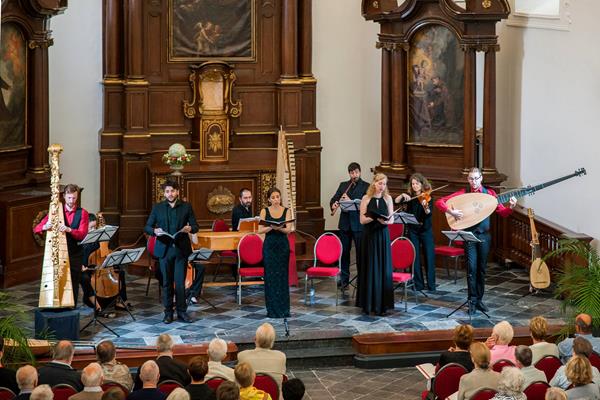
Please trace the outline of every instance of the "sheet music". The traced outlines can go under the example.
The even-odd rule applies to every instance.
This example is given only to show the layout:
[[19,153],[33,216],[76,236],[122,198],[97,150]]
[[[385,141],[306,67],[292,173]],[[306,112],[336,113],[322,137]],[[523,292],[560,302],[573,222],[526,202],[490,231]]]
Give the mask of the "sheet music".
[[138,261],[141,257],[145,250],[145,246],[133,249],[125,249],[113,252],[108,255],[102,264],[101,268],[132,263]]
[[243,223],[257,223],[260,221],[260,217],[258,216],[255,217],[243,218],[240,219],[238,223],[237,229],[239,232],[242,224]]
[[435,374],[435,367],[436,366],[431,363],[426,363],[422,364],[416,365],[417,370],[427,379],[431,379]]
[[88,232],[85,238],[79,243],[80,245],[87,244],[98,242],[110,241],[111,239],[119,228],[118,226],[106,225],[102,227]]
[[193,251],[188,258],[188,261],[203,261],[208,260],[211,256],[213,252],[213,250],[206,248],[201,248]]
[[342,200],[338,202],[339,205],[342,212],[351,212],[358,211],[360,206],[361,200],[362,199],[357,199],[353,200]]
[[459,240],[470,242],[481,242],[481,240],[476,237],[473,233],[474,232],[460,230],[458,231],[454,231],[450,230],[452,231],[442,231],[442,233],[452,241]]

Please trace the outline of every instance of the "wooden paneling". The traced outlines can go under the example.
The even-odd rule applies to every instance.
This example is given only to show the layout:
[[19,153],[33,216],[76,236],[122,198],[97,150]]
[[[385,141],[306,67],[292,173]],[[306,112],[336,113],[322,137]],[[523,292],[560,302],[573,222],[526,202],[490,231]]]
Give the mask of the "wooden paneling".
[[120,182],[120,160],[118,156],[107,156],[103,155],[101,158],[101,205],[101,209],[105,211],[117,211],[120,209],[119,204],[120,193],[119,192],[121,187]]
[[243,105],[244,109],[239,119],[239,131],[250,131],[274,129],[277,125],[277,99],[275,87],[266,87],[262,88],[237,88],[237,94]]
[[191,96],[191,90],[187,87],[174,87],[169,89],[151,89],[149,92],[149,128],[156,130],[161,129],[163,130],[168,129],[179,130],[185,127],[184,121],[181,117],[182,107],[183,101]]
[[149,207],[149,187],[148,164],[147,160],[132,160],[123,159],[125,180],[124,185],[125,190],[124,197],[123,211],[129,213],[146,213]]
[[293,130],[300,128],[301,110],[301,95],[299,89],[282,89],[280,93],[280,111],[281,117],[280,121],[284,128],[284,129]]
[[314,129],[316,126],[316,91],[314,87],[303,87],[302,92],[302,102],[301,106],[302,124],[303,129]]
[[104,114],[104,126],[106,131],[116,132],[123,130],[123,115],[122,111],[123,105],[123,90],[121,86],[105,86],[104,91],[104,109],[106,110]]
[[145,130],[148,124],[147,119],[147,99],[145,90],[140,90],[132,88],[127,88],[126,91],[127,111],[126,126],[127,130]]

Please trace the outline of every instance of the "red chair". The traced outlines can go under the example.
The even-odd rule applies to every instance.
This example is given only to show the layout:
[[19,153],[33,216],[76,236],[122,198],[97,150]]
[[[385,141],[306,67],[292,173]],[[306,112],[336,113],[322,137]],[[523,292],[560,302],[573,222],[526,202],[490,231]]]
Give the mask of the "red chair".
[[221,383],[225,382],[225,379],[215,377],[205,381],[205,383],[208,387],[214,391],[216,391],[218,387],[219,387]]
[[[156,236],[148,236],[147,240],[146,249],[149,255],[148,274],[148,279],[146,289],[146,296],[148,296],[150,286],[151,282],[153,276],[156,276],[157,272],[160,273],[159,268],[159,261],[154,252],[155,247],[157,238]],[[161,296],[160,291],[161,293],[161,286],[159,281],[159,301]]]
[[305,272],[305,293],[304,300],[306,305],[307,303],[308,280],[310,279],[312,290],[314,286],[313,281],[316,278],[334,278],[334,282],[336,295],[336,307],[338,304],[338,297],[337,278],[340,276],[341,268],[342,244],[339,238],[333,233],[324,233],[316,240],[314,248],[314,262],[312,267],[308,268]]
[[448,259],[454,259],[454,283],[458,282],[457,281],[457,272],[458,266],[460,262],[461,257],[464,257],[464,250],[463,245],[465,244],[461,241],[450,241],[448,246],[435,246],[434,251],[435,255],[444,257],[443,260],[443,266],[445,266],[447,271],[448,277],[450,277],[449,267],[446,261]]
[[499,359],[493,364],[492,365],[492,370],[496,371],[496,372],[500,373],[504,367],[514,367],[515,365],[514,363],[509,360],[505,359]]
[[[230,259],[235,263],[237,258],[236,252],[231,250],[223,250],[216,252],[218,256],[219,261],[216,267],[213,277],[213,282],[216,280],[220,266],[222,265],[223,258]],[[222,219],[217,219],[213,221],[212,228],[212,232],[228,232],[230,229],[229,225]]]
[[8,388],[4,387],[0,387],[0,400],[11,400],[15,398],[16,396],[14,392]]
[[496,394],[496,390],[488,388],[485,388],[481,389],[475,393],[470,397],[470,400],[489,400],[493,398]]
[[404,233],[404,224],[398,223],[399,224],[394,224],[388,225],[388,229],[390,237],[391,242],[392,241],[399,237],[402,237]]
[[53,399],[56,400],[68,400],[69,397],[79,392],[73,387],[67,384],[59,384],[54,386],[51,389],[54,395]]
[[272,400],[278,400],[279,396],[279,386],[276,380],[272,376],[267,374],[257,373],[254,383],[254,387],[255,387],[267,393],[271,396]]
[[242,290],[242,278],[264,278],[264,268],[262,264],[263,260],[263,242],[260,236],[254,233],[250,233],[243,236],[238,243],[238,275],[237,290],[238,304],[241,305]]
[[[468,373],[465,367],[456,363],[450,363],[445,365],[437,371],[431,382],[431,391],[435,396],[436,399],[445,399],[458,390],[460,379],[464,374]],[[422,397],[424,398],[428,395],[426,390]]]
[[531,383],[524,389],[524,393],[528,400],[544,400],[547,389],[550,387],[548,383],[543,381],[537,381]]
[[121,384],[117,382],[111,381],[105,381],[101,386],[102,390],[105,392],[110,389],[112,388],[116,388],[122,391],[126,398],[129,394],[129,390],[126,387]]
[[177,381],[173,380],[164,380],[166,381],[159,382],[158,385],[158,390],[167,396],[174,390],[179,387],[183,387],[182,384]]
[[548,382],[550,382],[554,376],[557,370],[562,366],[562,362],[558,357],[551,355],[547,355],[542,358],[533,365],[538,369],[544,372],[545,375]]
[[591,352],[593,353],[589,356],[589,360],[592,365],[598,369],[600,369],[600,356],[598,353],[594,352]]
[[404,287],[405,313],[407,310],[407,302],[408,304],[407,290],[408,286],[412,286],[415,296],[415,301],[418,305],[417,293],[414,287],[413,276],[413,272],[415,257],[415,250],[413,244],[406,237],[398,237],[391,244],[392,269],[393,267],[392,280],[396,285],[395,290],[403,284]]

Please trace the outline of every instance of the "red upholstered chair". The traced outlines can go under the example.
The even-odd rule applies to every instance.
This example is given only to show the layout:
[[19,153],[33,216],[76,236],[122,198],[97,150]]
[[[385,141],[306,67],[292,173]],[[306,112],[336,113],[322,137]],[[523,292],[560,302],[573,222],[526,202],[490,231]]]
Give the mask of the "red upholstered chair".
[[[437,371],[431,382],[431,391],[435,396],[436,399],[444,400],[453,393],[458,391],[459,383],[461,377],[468,372],[464,366],[456,363],[450,363],[445,365]],[[423,398],[427,397],[427,390],[423,394]]]
[[388,225],[388,229],[390,237],[391,242],[392,241],[399,237],[402,237],[404,233],[404,224],[398,223],[399,224],[394,224]]
[[272,400],[278,400],[279,396],[279,386],[276,380],[272,376],[265,374],[257,373],[253,386],[267,393],[271,396]]
[[493,398],[496,394],[496,390],[488,388],[483,388],[481,389],[471,396],[470,400],[489,400]]
[[548,383],[543,381],[537,381],[531,383],[524,389],[524,393],[528,400],[544,400],[547,389],[550,387]]
[[243,236],[238,243],[238,279],[237,290],[238,304],[241,305],[242,285],[242,278],[264,278],[264,268],[262,264],[263,260],[263,242],[260,236],[254,233],[250,233]]
[[600,369],[600,356],[598,353],[594,352],[591,352],[593,353],[589,356],[589,360],[592,365],[598,369]]
[[175,389],[179,387],[184,387],[178,381],[172,380],[164,380],[166,381],[159,382],[157,387],[159,391],[160,391],[167,396]]
[[[146,290],[146,296],[148,296],[150,286],[151,282],[153,276],[156,276],[158,272],[160,274],[159,260],[155,255],[154,248],[155,250],[156,240],[157,240],[156,236],[148,236],[146,245],[146,249],[149,255],[148,272],[148,278]],[[161,295],[161,286],[159,281],[159,288],[158,295],[160,301]]]
[[460,260],[464,255],[464,247],[463,249],[464,242],[460,241],[450,241],[448,246],[435,246],[434,252],[436,256],[443,256],[443,266],[445,266],[447,271],[448,277],[450,277],[449,267],[446,261],[448,259],[454,259],[454,283],[458,282],[457,281],[457,271]]
[[415,296],[415,302],[418,303],[417,294],[414,286],[413,277],[413,273],[415,257],[415,250],[413,244],[406,237],[398,237],[391,244],[391,248],[392,266],[393,270],[392,275],[392,279],[396,286],[394,290],[403,285],[404,287],[404,291],[405,311],[407,311],[407,304],[408,300],[407,293],[408,286],[412,286]]
[[16,396],[17,395],[8,388],[4,387],[0,387],[0,400],[11,400],[15,398]]
[[121,384],[117,382],[111,381],[105,381],[101,386],[101,387],[104,392],[112,388],[117,388],[121,390],[125,396],[126,398],[129,394],[129,390],[126,387]]
[[69,397],[79,392],[73,387],[67,384],[58,384],[51,388],[52,391],[54,395],[53,399],[56,400],[68,400]]
[[[236,252],[231,250],[224,250],[216,252],[218,256],[219,261],[216,267],[213,277],[213,282],[215,281],[218,275],[219,269],[223,263],[223,258],[230,260],[234,263],[236,262],[237,256]],[[230,229],[229,225],[222,219],[217,219],[213,221],[212,228],[212,232],[228,232]]]
[[535,368],[539,369],[539,370],[543,371],[546,376],[548,382],[550,382],[554,376],[557,370],[562,366],[562,361],[557,357],[552,355],[548,355],[543,357],[534,364]]
[[225,382],[225,379],[215,377],[205,381],[206,385],[211,389],[214,391],[216,391],[218,387],[219,387],[221,383]]
[[509,366],[514,368],[515,364],[509,360],[505,359],[499,359],[493,364],[492,365],[492,369],[497,372],[500,373],[504,367],[508,367]]
[[313,287],[313,280],[316,278],[333,278],[336,295],[336,307],[338,304],[338,297],[337,278],[339,277],[341,269],[342,244],[339,238],[335,234],[327,232],[321,235],[315,243],[314,250],[314,262],[312,267],[308,268],[305,272],[305,297],[304,295],[305,304],[307,304],[308,279],[310,279],[311,285],[311,290]]

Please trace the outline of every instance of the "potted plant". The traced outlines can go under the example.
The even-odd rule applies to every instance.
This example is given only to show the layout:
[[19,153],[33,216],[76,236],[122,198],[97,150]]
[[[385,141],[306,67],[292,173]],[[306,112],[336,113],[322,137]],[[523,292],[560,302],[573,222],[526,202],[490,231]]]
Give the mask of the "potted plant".
[[27,332],[23,327],[27,322],[27,316],[21,307],[13,302],[8,293],[0,291],[0,310],[2,310],[2,315],[0,318],[0,336],[4,338],[4,354],[2,362],[7,365],[16,365],[24,363],[33,364],[35,360],[34,356],[28,343]]

